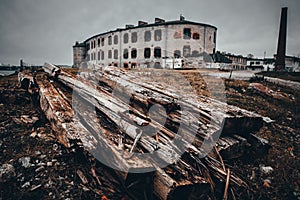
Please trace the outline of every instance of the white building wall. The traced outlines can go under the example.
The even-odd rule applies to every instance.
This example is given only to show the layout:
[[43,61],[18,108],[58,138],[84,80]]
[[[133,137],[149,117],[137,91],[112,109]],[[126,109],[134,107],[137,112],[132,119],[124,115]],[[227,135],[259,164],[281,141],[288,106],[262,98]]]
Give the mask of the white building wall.
[[[214,40],[215,28],[208,26],[189,24],[172,24],[170,25],[159,25],[131,28],[133,29],[117,30],[85,41],[90,44],[90,48],[87,52],[90,58],[88,62],[90,64],[97,64],[105,66],[106,65],[116,64],[123,67],[125,63],[131,64],[136,62],[138,67],[145,67],[145,63],[149,63],[151,68],[155,64],[153,63],[158,62],[162,63],[163,57],[167,57],[171,58],[174,57],[174,51],[178,49],[183,57],[183,50],[184,46],[189,46],[191,55],[193,51],[197,51],[198,53],[205,52],[209,54],[213,53],[213,52],[216,47]],[[184,28],[191,28],[191,39],[184,39],[183,36]],[[154,58],[154,47],[161,47],[161,58]],[[151,48],[151,56],[148,60],[144,58],[144,48]],[[155,30],[161,30],[161,41],[156,41],[154,40]],[[146,42],[144,36],[146,31],[151,31],[151,41]],[[137,48],[137,59],[131,59],[131,51],[133,48]],[[133,32],[137,32],[137,42],[132,44],[131,35]],[[123,38],[126,32],[128,35],[128,43],[124,45]],[[124,59],[123,56],[124,49],[128,49],[128,59]],[[199,33],[199,39],[192,39],[194,33]],[[114,59],[114,50],[118,50],[118,58]],[[116,34],[118,38],[118,43],[114,45],[114,37]],[[110,49],[112,53],[112,58],[108,58],[108,52]],[[175,39],[174,34],[179,34],[181,38]],[[112,43],[110,46],[108,43],[108,38],[111,37]],[[104,59],[101,59],[101,52],[104,51]],[[104,47],[101,42],[102,38],[104,38]],[[100,39],[100,47],[98,44],[98,39]],[[99,60],[98,52],[100,52],[100,58]],[[94,48],[91,47],[95,44]]]

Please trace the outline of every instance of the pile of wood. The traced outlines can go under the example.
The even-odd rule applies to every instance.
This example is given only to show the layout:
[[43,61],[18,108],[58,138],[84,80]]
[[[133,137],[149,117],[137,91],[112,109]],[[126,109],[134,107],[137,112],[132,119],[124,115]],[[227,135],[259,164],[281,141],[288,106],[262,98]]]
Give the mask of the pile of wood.
[[[98,159],[105,164],[125,173],[119,173],[124,180],[128,179],[128,172],[153,171],[153,191],[161,199],[171,198],[179,195],[214,196],[216,182],[224,182],[224,198],[228,197],[228,192],[233,195],[233,187],[247,187],[246,183],[232,173],[223,163],[223,158],[235,158],[241,156],[245,151],[253,146],[257,147],[267,142],[252,134],[263,126],[264,118],[254,113],[234,107],[206,97],[200,97],[200,102],[188,97],[179,99],[177,94],[163,86],[135,80],[125,71],[112,67],[107,67],[93,73],[82,73],[78,76],[67,72],[51,64],[45,64],[44,69],[54,80],[72,90],[72,97],[68,94],[52,84],[46,76],[36,76],[39,89],[40,103],[42,108],[57,134],[58,140],[68,148],[75,141],[80,143]],[[148,112],[154,105],[158,106],[154,113]],[[229,181],[232,186],[229,191]]]

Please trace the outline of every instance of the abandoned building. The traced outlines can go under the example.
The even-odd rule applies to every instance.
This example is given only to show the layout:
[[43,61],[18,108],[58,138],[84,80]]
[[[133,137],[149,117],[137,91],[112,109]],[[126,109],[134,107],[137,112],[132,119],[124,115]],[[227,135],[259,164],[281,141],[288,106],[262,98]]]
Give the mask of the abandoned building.
[[120,67],[128,67],[132,68],[137,67],[156,67],[171,68],[171,66],[166,64],[169,60],[184,58],[190,58],[193,60],[203,60],[203,54],[211,54],[215,53],[216,43],[217,28],[212,25],[189,21],[185,20],[181,15],[179,20],[171,21],[166,21],[156,17],[154,23],[148,24],[147,22],[139,21],[137,26],[131,25],[126,25],[125,28],[119,28],[115,30],[98,34],[89,38],[82,43],[76,42],[73,48],[73,66],[78,67],[82,66],[82,63],[87,63],[90,65],[96,64],[102,66],[112,65]]

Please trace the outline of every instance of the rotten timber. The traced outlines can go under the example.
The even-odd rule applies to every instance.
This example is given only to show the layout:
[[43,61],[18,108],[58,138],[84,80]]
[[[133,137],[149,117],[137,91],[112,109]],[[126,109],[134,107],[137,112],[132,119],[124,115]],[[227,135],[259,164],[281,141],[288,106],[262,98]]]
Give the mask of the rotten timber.
[[[222,134],[224,135],[218,141],[219,150],[224,151],[236,147],[235,153],[238,154],[239,150],[250,144],[242,135],[251,135],[249,131],[259,129],[262,125],[262,117],[246,111],[229,106],[227,112],[215,112],[212,108],[218,107],[223,109],[224,105],[211,99],[208,105],[190,101],[190,98],[183,101],[188,108],[201,113],[201,117],[193,116],[192,121],[195,125],[191,126],[189,122],[192,118],[185,119],[184,117],[191,113],[184,113],[177,109],[168,115],[168,123],[176,124],[176,120],[181,119],[181,123],[185,124],[181,139],[184,150],[188,149],[185,158],[179,158],[183,151],[171,142],[177,134],[163,125],[147,116],[147,110],[154,102],[172,108],[178,106],[172,101],[176,96],[170,91],[164,91],[158,87],[154,87],[149,84],[132,82],[129,77],[124,77],[124,73],[117,70],[101,74],[101,85],[92,83],[84,79],[65,72],[54,66],[49,64],[45,64],[44,69],[61,82],[74,90],[80,90],[79,97],[84,99],[97,108],[101,113],[118,127],[122,127],[123,130],[116,130],[124,133],[134,140],[136,137],[135,130],[146,125],[159,130],[158,140],[149,136],[143,136],[138,141],[139,145],[145,149],[145,153],[151,153],[156,152],[155,146],[159,146],[159,150],[156,158],[172,164],[162,171],[159,167],[156,167],[154,186],[154,191],[161,199],[165,199],[170,195],[175,193],[185,186],[196,187],[196,185],[208,184],[213,185],[209,174],[203,177],[204,172],[199,171],[195,166],[200,166],[208,171],[212,171],[215,177],[225,181],[228,177],[226,170],[216,156],[207,155],[204,159],[200,160],[197,155],[201,154],[201,144],[204,137],[208,135],[212,136],[224,126]],[[127,112],[128,106],[126,99],[118,99],[110,93],[116,84],[123,84],[123,87],[130,88],[130,92],[134,101],[131,105],[130,112]],[[246,186],[246,184],[232,173],[230,174],[231,180],[235,185]],[[107,131],[107,127],[101,126],[95,128],[95,123],[90,123],[88,129]],[[196,131],[197,135],[196,142],[190,144],[190,139],[189,132]],[[213,128],[206,127],[213,117],[215,117],[212,124]],[[197,130],[197,126],[200,122],[203,128],[201,131]],[[181,174],[187,174],[183,177],[176,177],[177,172]],[[77,112],[84,116],[88,115],[82,110]],[[84,120],[90,122],[98,116],[90,116],[90,120]],[[157,160],[151,160],[154,167],[157,164]],[[112,130],[107,135],[117,135]],[[212,116],[212,112],[218,113],[218,117]],[[239,130],[233,125],[239,122]],[[143,92],[151,95],[144,98]],[[168,150],[173,150],[172,154],[167,154]],[[111,142],[106,139],[106,142],[111,144]],[[96,133],[93,137],[97,137]]]

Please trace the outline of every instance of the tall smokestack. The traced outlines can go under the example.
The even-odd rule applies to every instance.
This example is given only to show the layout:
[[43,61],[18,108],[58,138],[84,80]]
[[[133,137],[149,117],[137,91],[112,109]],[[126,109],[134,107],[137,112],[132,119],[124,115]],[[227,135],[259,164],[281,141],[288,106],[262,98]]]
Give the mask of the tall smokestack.
[[275,70],[277,71],[284,70],[285,68],[285,62],[286,48],[286,44],[287,26],[287,12],[288,8],[287,7],[283,7],[281,12],[281,16],[279,33],[277,49],[277,52],[275,64]]

